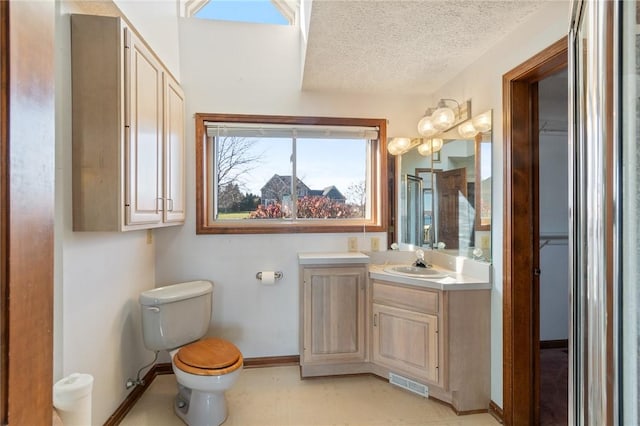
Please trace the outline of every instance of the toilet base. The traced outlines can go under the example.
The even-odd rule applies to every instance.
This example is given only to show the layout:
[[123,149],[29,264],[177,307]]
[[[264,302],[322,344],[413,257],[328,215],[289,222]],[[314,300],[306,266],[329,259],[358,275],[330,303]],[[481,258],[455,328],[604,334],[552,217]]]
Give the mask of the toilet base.
[[204,392],[190,389],[178,384],[178,394],[175,398],[174,405],[174,410],[177,416],[189,426],[219,426],[227,419],[227,407],[224,392]]

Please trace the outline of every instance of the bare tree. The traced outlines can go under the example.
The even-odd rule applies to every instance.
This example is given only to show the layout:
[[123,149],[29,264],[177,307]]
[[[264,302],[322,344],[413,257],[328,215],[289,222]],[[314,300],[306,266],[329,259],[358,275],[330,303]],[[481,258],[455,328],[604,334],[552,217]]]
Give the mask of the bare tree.
[[218,192],[220,193],[228,184],[236,184],[242,187],[244,184],[243,178],[260,164],[261,153],[256,152],[252,149],[256,142],[253,140],[240,137],[230,136],[223,136],[217,138],[215,157],[216,164]]
[[366,185],[365,181],[359,181],[361,182],[351,184],[347,189],[346,193],[348,202],[362,209],[365,206],[367,190],[366,192]]

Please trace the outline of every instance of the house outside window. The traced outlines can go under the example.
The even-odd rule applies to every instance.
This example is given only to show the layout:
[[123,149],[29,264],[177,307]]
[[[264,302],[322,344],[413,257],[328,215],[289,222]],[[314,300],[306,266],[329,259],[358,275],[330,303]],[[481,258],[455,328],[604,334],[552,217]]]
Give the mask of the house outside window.
[[219,114],[196,114],[197,194],[197,233],[210,233],[361,232],[365,230],[378,232],[386,230],[386,192],[381,190],[386,178],[386,120],[275,116],[258,116]]

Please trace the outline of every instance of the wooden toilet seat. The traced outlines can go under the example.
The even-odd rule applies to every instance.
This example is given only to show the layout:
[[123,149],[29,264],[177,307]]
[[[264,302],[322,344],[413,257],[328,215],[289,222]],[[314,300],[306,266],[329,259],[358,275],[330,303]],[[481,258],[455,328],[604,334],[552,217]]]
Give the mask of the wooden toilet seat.
[[212,376],[228,374],[240,368],[243,364],[243,356],[235,345],[225,340],[216,338],[210,338],[195,342],[181,348],[174,357],[174,363],[176,367],[185,372],[197,375],[207,375]]

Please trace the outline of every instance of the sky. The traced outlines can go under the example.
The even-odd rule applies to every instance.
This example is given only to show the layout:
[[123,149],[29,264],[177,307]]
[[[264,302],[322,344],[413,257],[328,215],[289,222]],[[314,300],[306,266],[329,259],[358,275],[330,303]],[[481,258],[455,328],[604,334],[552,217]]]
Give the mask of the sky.
[[[326,139],[297,139],[297,177],[301,180],[311,189],[321,189],[333,185],[346,196],[350,185],[364,181],[366,177],[366,142],[362,140]],[[245,138],[254,141],[250,155],[260,157],[259,162],[243,177],[244,185],[243,190],[260,196],[260,190],[274,174],[292,176],[292,166],[290,161],[292,150],[292,144],[291,139],[273,139]]]
[[198,11],[195,16],[199,18],[247,22],[287,25],[290,24],[284,17],[273,5],[270,0],[210,0],[208,4]]

